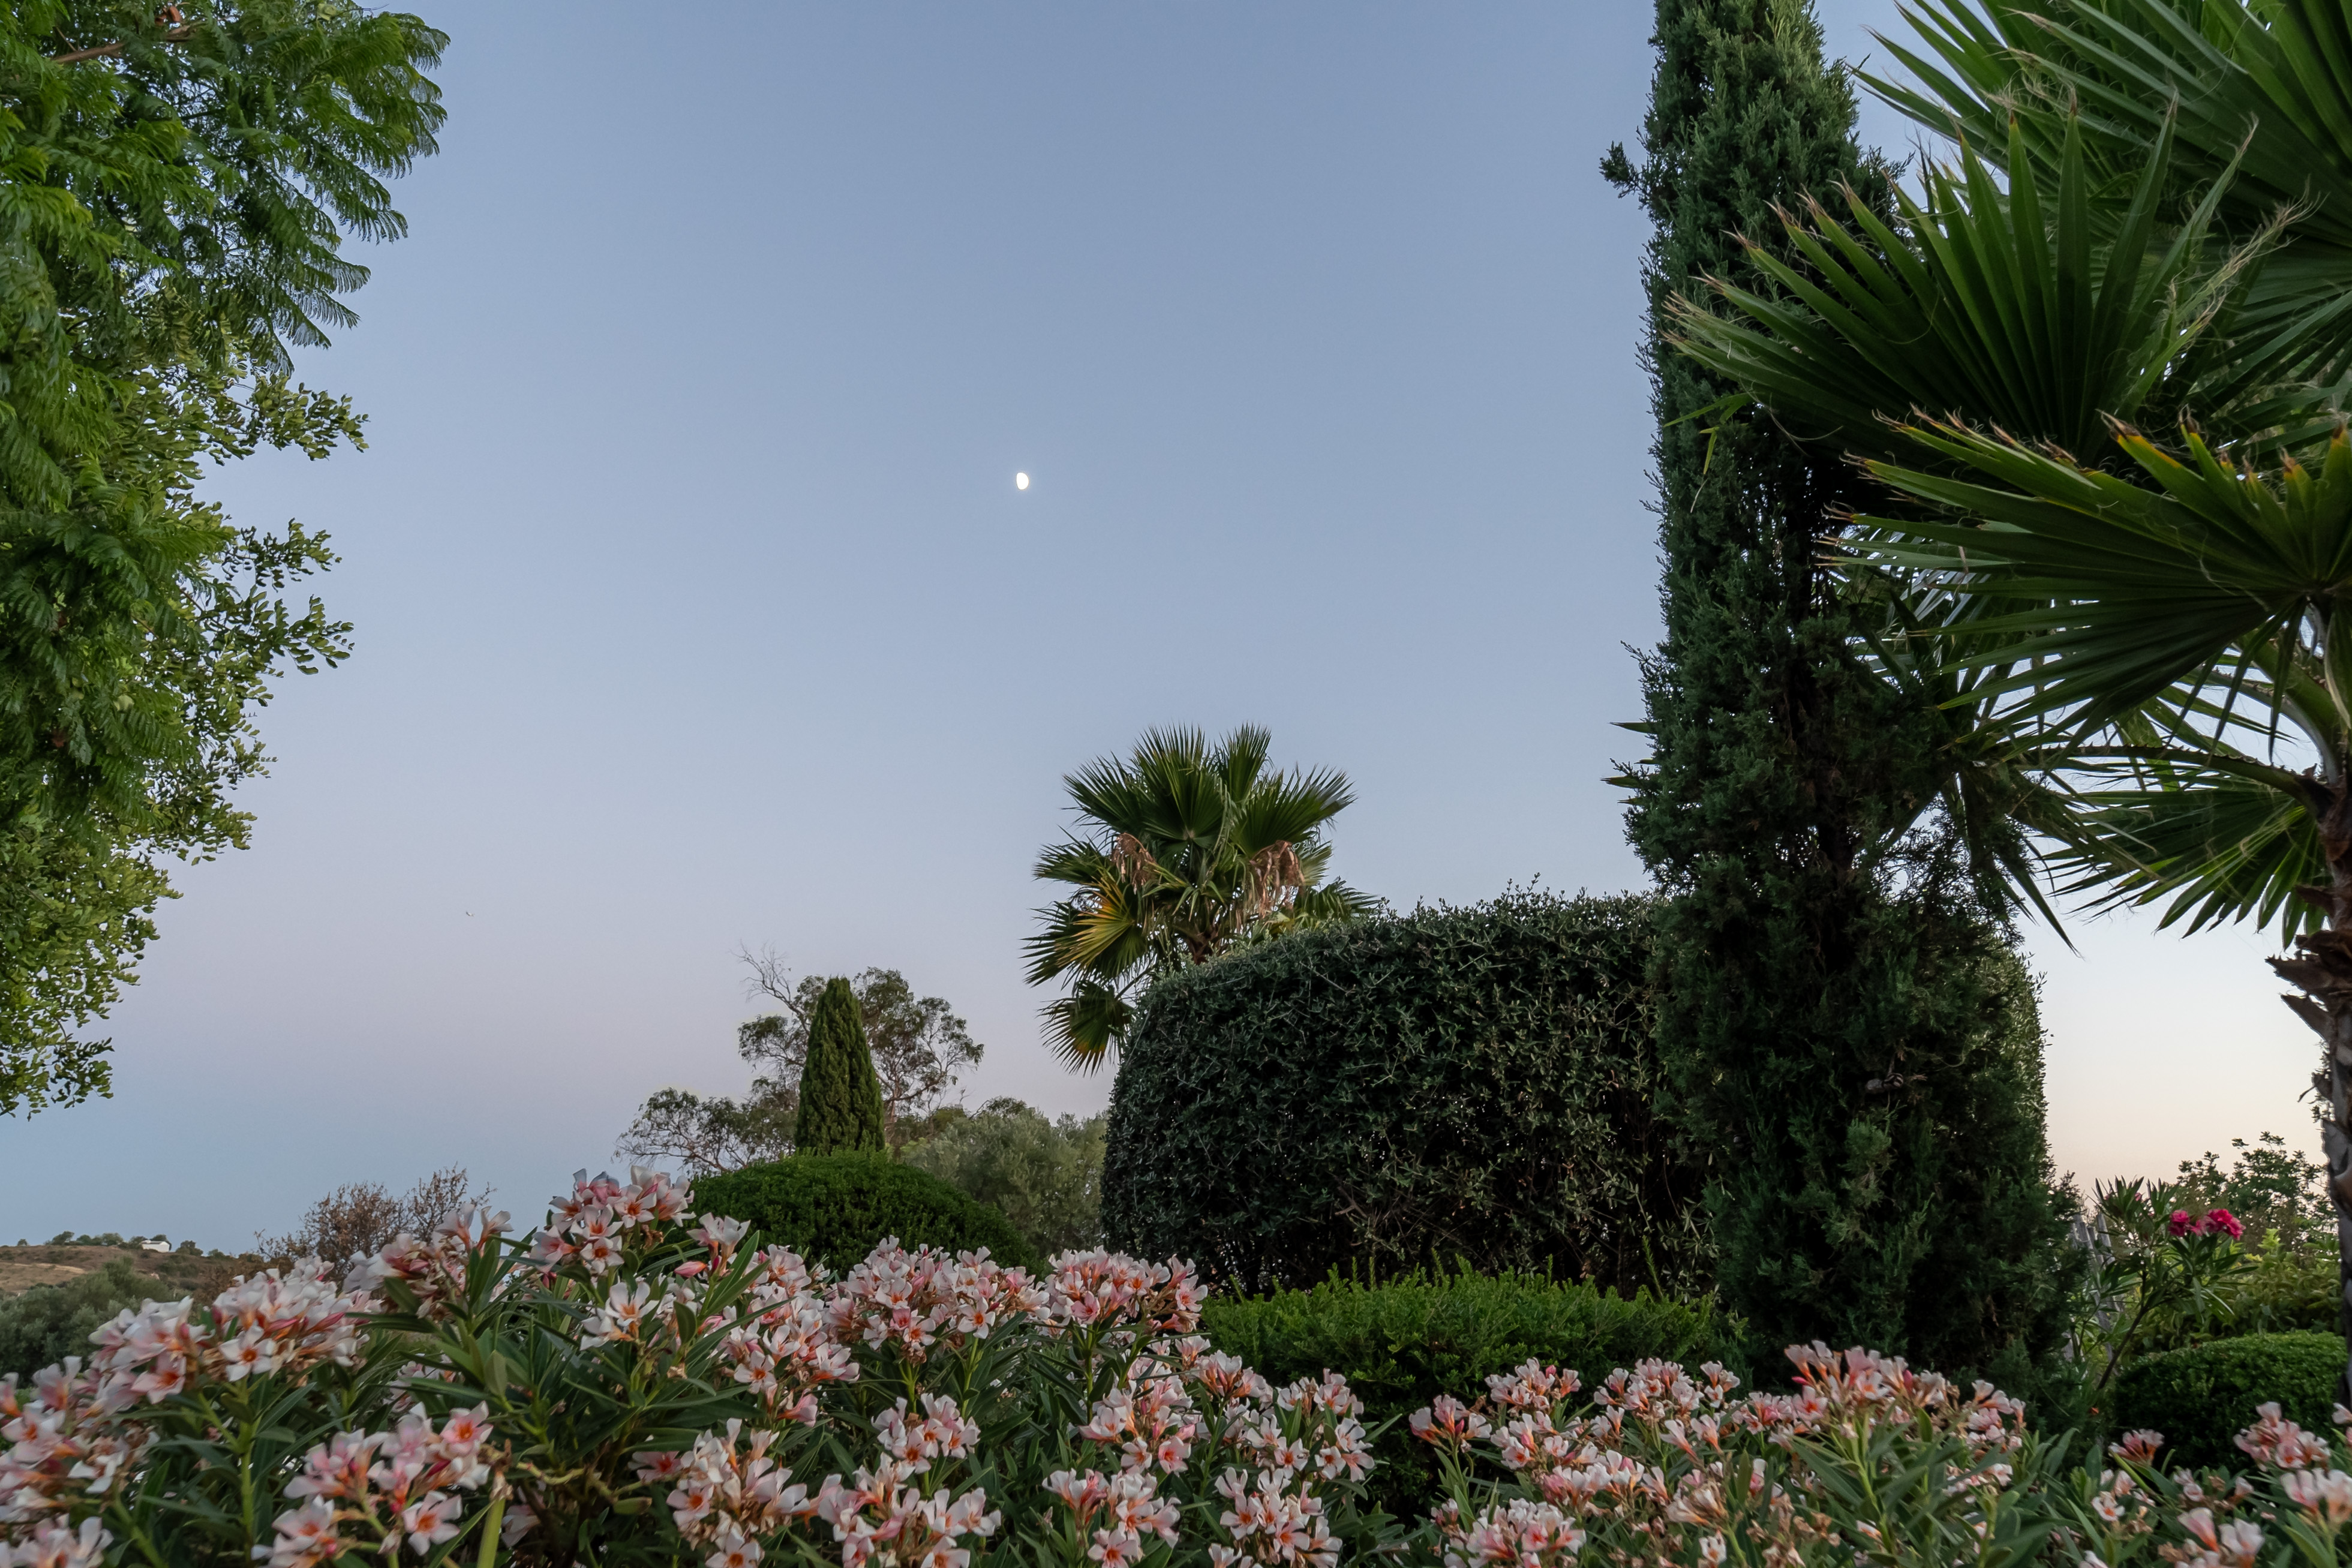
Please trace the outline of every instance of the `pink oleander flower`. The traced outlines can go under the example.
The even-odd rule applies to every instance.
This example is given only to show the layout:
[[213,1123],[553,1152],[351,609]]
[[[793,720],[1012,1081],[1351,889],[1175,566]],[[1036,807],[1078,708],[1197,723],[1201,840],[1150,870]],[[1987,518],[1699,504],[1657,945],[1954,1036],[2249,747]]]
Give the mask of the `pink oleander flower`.
[[2324,1472],[2315,1468],[2289,1472],[2283,1479],[2283,1488],[2289,1500],[2333,1530],[2352,1521],[2352,1477],[2333,1468]]
[[1413,1413],[1409,1418],[1409,1428],[1413,1436],[1430,1443],[1459,1448],[1486,1437],[1491,1429],[1486,1418],[1451,1395],[1441,1394],[1427,1407]]
[[2168,1234],[2176,1238],[2199,1233],[2199,1222],[2196,1216],[2185,1209],[2174,1210],[2168,1218],[2167,1224]]
[[2228,1209],[2218,1207],[2210,1210],[2200,1225],[2200,1233],[2209,1235],[2225,1232],[2234,1240],[2242,1237],[2244,1226]]
[[2332,1457],[2326,1439],[2283,1417],[2280,1404],[2271,1401],[2257,1407],[2257,1422],[2236,1436],[2235,1445],[2263,1466],[2286,1470],[2300,1470],[2328,1462]]

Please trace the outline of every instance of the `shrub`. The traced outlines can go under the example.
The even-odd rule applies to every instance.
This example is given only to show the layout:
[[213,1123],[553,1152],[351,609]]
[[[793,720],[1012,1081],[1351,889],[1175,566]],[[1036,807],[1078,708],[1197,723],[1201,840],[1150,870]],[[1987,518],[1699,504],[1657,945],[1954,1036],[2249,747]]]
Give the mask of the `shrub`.
[[347,1184],[313,1204],[296,1230],[278,1237],[256,1237],[261,1254],[278,1259],[316,1255],[338,1265],[354,1257],[374,1254],[404,1231],[422,1236],[450,1211],[482,1201],[488,1193],[473,1193],[467,1170],[452,1165],[421,1179],[406,1194],[396,1197],[380,1183]]
[[884,1142],[882,1100],[855,993],[846,978],[828,980],[814,1005],[799,1088],[797,1117],[793,1142],[796,1152],[818,1155],[883,1149]]
[[1591,1374],[1653,1358],[1695,1365],[1735,1357],[1739,1332],[1706,1305],[1686,1305],[1527,1275],[1484,1276],[1464,1272],[1366,1283],[1335,1279],[1310,1289],[1245,1299],[1213,1297],[1202,1305],[1202,1330],[1219,1350],[1234,1355],[1277,1383],[1338,1372],[1365,1404],[1367,1426],[1394,1419],[1375,1446],[1381,1467],[1372,1491],[1392,1513],[1409,1517],[1433,1491],[1436,1471],[1433,1452],[1408,1432],[1404,1417],[1440,1394],[1484,1389],[1486,1379],[1532,1360]]
[[115,1258],[99,1269],[54,1284],[35,1286],[0,1301],[0,1373],[29,1375],[37,1369],[89,1352],[91,1333],[121,1311],[162,1292],[158,1281],[141,1272],[130,1258]]
[[2328,1426],[2346,1364],[2346,1341],[2322,1331],[2242,1335],[2152,1355],[2130,1364],[2118,1374],[2113,1394],[2113,1426],[2116,1429],[2150,1428],[2166,1435],[2168,1462],[2185,1466],[2244,1468],[2249,1461],[2231,1436],[2254,1419],[2258,1405],[2275,1401],[2287,1419],[2322,1429]]
[[1297,932],[1218,959],[1155,984],[1123,1046],[1110,1116],[1102,1200],[1109,1244],[1139,1255],[1192,1257],[1209,1276],[1251,1289],[1308,1284],[1360,1259],[1387,1270],[1423,1266],[1545,1272],[1620,1287],[1680,1289],[1696,1282],[1704,1262],[1690,1204],[1698,1178],[1676,1161],[1653,1100],[1657,1077],[1647,981],[1651,901],[1636,896],[1576,899],[1518,892],[1472,909],[1439,909]]
[[830,1155],[801,1154],[694,1182],[697,1208],[743,1219],[771,1243],[790,1247],[814,1260],[845,1269],[886,1238],[894,1237],[908,1248],[925,1245],[949,1252],[985,1247],[1001,1262],[1036,1268],[1041,1259],[1004,1215],[931,1174],[874,1152]]
[[1041,1257],[1100,1246],[1099,1187],[1104,1156],[1104,1116],[1082,1120],[1067,1114],[1054,1121],[1018,1100],[1002,1098],[990,1101],[977,1114],[938,1120],[932,1134],[909,1145],[903,1157],[907,1163],[941,1177],[969,1195],[1003,1212]]
[[740,1222],[704,1216],[678,1185],[650,1173],[629,1185],[583,1181],[533,1237],[469,1209],[362,1262],[340,1290],[315,1258],[243,1280],[207,1304],[152,1303],[102,1337],[79,1370],[0,1383],[0,1415],[18,1439],[0,1451],[0,1562],[62,1568],[379,1561],[441,1564],[899,1563],[913,1568],[1335,1568],[1344,1559],[1418,1568],[1788,1564],[1858,1552],[1874,1568],[1981,1568],[2091,1555],[2116,1568],[2335,1568],[2351,1554],[2344,1447],[2274,1418],[2244,1434],[2263,1475],[2248,1490],[2198,1497],[2165,1477],[2130,1439],[2089,1472],[2056,1473],[2064,1449],[2026,1431],[2015,1402],[1864,1352],[1792,1347],[1801,1395],[1736,1395],[1731,1373],[1648,1361],[1590,1390],[1530,1359],[1464,1402],[1441,1395],[1408,1423],[1438,1457],[1440,1487],[1405,1521],[1362,1508],[1370,1459],[1358,1396],[1338,1375],[1276,1385],[1194,1335],[1202,1300],[1190,1268],[1092,1252],[1045,1276],[883,1247],[835,1280],[782,1247],[750,1251]]

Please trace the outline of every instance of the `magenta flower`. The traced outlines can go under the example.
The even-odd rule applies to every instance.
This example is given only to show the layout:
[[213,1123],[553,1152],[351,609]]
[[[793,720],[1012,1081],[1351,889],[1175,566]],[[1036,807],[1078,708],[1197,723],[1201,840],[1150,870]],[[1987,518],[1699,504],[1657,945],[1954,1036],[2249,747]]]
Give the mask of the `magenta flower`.
[[2202,1233],[2210,1235],[2225,1230],[2233,1240],[2242,1237],[2243,1226],[2227,1209],[2218,1207],[2210,1211],[2200,1227]]
[[2200,1233],[2201,1229],[2199,1222],[2188,1210],[2175,1210],[2170,1216],[2168,1225],[2169,1234],[2176,1237]]

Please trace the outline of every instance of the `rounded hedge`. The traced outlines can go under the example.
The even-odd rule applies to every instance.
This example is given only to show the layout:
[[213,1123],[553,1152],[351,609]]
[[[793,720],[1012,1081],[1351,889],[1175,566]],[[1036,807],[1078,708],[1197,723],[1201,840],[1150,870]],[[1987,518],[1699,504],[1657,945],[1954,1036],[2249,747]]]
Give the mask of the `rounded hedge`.
[[2312,1431],[2328,1432],[2347,1363],[2346,1341],[2336,1334],[2310,1331],[2244,1335],[2148,1356],[2126,1367],[2116,1379],[2109,1426],[2112,1432],[2151,1427],[2165,1434],[2167,1467],[2244,1468],[2252,1462],[2234,1444],[2234,1436],[2254,1422],[2257,1405],[2275,1400],[2284,1415]]
[[1103,1219],[1110,1246],[1141,1256],[1192,1258],[1207,1276],[1245,1289],[1306,1285],[1361,1261],[1389,1272],[1421,1266],[1532,1272],[1681,1292],[1703,1282],[1704,1254],[1694,1205],[1702,1174],[1679,1162],[1654,1100],[1659,1083],[1648,980],[1652,900],[1637,896],[1576,899],[1519,892],[1475,908],[1433,910],[1295,932],[1166,977],[1150,987],[1120,1048],[1103,1181]]
[[1373,1283],[1335,1279],[1310,1289],[1252,1298],[1210,1297],[1202,1304],[1202,1331],[1220,1351],[1234,1354],[1277,1384],[1338,1370],[1365,1404],[1364,1425],[1381,1431],[1375,1447],[1372,1495],[1400,1519],[1419,1516],[1438,1485],[1433,1448],[1412,1437],[1406,1418],[1444,1393],[1469,1401],[1486,1393],[1486,1378],[1529,1360],[1581,1372],[1585,1387],[1597,1387],[1609,1372],[1654,1356],[1693,1368],[1712,1360],[1737,1363],[1741,1327],[1706,1305],[1656,1300],[1644,1291],[1631,1297],[1536,1275],[1417,1275]]
[[693,1181],[692,1200],[697,1211],[724,1215],[750,1223],[768,1243],[781,1243],[840,1272],[861,1261],[885,1238],[894,1237],[909,1250],[922,1244],[950,1252],[985,1247],[997,1261],[1039,1270],[1044,1262],[1003,1215],[924,1171],[869,1152],[824,1155],[794,1155]]

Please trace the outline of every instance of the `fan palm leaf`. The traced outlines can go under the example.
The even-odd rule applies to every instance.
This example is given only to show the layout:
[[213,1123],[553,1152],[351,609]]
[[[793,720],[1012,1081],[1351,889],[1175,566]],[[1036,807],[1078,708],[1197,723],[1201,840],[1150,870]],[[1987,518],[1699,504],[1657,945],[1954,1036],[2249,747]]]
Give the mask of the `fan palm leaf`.
[[1048,1043],[1075,1066],[1098,1066],[1131,1023],[1133,1000],[1153,979],[1238,945],[1295,927],[1357,918],[1376,909],[1376,900],[1327,879],[1331,848],[1324,829],[1353,799],[1347,778],[1337,771],[1279,773],[1269,770],[1271,734],[1255,726],[1237,730],[1213,747],[1197,728],[1150,731],[1129,757],[1099,759],[1064,781],[1082,830],[1042,851],[1034,873],[1073,890],[1038,912],[1040,926],[1024,945],[1031,984],[1065,983],[1070,989],[1045,1009]]
[[[2046,205],[2030,181],[2003,191],[1975,148],[1964,145],[1957,167],[1924,170],[1925,199],[1896,194],[1896,222],[1889,223],[1850,190],[1844,225],[1816,205],[1801,222],[1789,216],[1790,259],[1752,246],[1749,258],[1780,286],[1774,295],[1717,284],[1736,315],[1719,315],[1688,300],[1678,302],[1682,351],[1761,399],[1793,434],[1883,455],[1904,447],[1889,423],[1922,411],[2031,433],[2080,450],[2102,437],[2106,416],[2134,417],[2161,386],[2178,406],[2199,371],[2200,341],[2268,241],[2268,234],[2219,265],[2205,265],[2211,216],[2228,182],[2217,182],[2180,226],[2163,236],[2158,219],[2170,180],[2172,124],[2164,121],[2118,224],[2099,221],[2077,122],[2069,121],[2052,200]],[[2011,163],[2022,162],[2023,127],[2011,123]]]
[[2338,0],[2209,0],[2187,8],[2165,0],[2069,0],[2027,6],[2011,0],[1919,0],[1906,11],[1916,45],[1880,37],[1915,81],[1863,76],[1876,95],[1916,121],[2001,157],[2012,185],[2055,184],[2070,138],[2079,133],[2094,184],[2110,205],[2136,188],[2149,150],[2169,135],[2175,184],[2181,190],[2220,182],[2216,216],[2222,230],[2250,237],[2285,223],[2275,251],[2248,283],[2235,333],[2244,395],[2267,381],[2274,391],[2254,423],[2286,423],[2315,401],[2338,407],[2352,384],[2352,17]]

